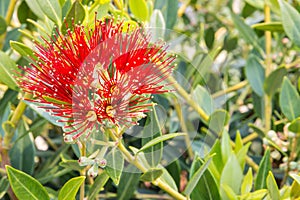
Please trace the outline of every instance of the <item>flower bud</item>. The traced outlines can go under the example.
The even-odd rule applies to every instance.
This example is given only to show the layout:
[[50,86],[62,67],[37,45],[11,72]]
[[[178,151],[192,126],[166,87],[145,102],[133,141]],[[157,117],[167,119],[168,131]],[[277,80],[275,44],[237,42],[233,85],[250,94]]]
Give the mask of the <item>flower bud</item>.
[[93,165],[95,163],[94,160],[91,159],[86,157],[80,157],[78,161],[79,165],[82,166]]
[[106,159],[99,159],[95,160],[98,166],[102,168],[105,168],[107,164],[107,163]]
[[95,164],[88,170],[87,174],[89,174],[87,175],[93,178],[95,178],[98,174],[98,168],[97,164]]
[[77,141],[74,140],[72,135],[65,135],[64,138],[64,142],[68,144],[73,144]]

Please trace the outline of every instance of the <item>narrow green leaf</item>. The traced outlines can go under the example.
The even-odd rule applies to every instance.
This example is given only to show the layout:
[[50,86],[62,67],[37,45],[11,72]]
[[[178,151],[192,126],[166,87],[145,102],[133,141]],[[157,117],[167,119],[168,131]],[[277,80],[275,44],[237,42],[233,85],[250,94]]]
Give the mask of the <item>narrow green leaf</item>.
[[262,23],[255,24],[251,27],[259,30],[267,31],[276,32],[283,32],[284,30],[282,23],[283,22],[266,22]]
[[298,134],[300,134],[300,117],[292,121],[288,128],[288,130]]
[[229,133],[228,135],[227,131],[224,131],[221,139],[221,147],[222,159],[223,163],[227,163],[227,161],[232,154],[232,149],[231,147]]
[[32,133],[28,133],[25,129],[23,120],[19,125],[16,131],[21,138],[18,138],[14,145],[10,151],[9,154],[11,161],[11,165],[15,168],[24,172],[28,174],[33,174],[34,164],[35,151],[35,147],[33,138]]
[[[220,182],[221,185],[226,185],[230,187],[235,194],[239,194],[243,177],[243,172],[241,168],[237,158],[235,154],[231,154],[231,155],[228,159],[225,165],[221,175]],[[226,191],[221,189],[220,193],[222,198],[224,198],[228,199],[226,194],[228,193]]]
[[33,53],[33,50],[26,45],[16,41],[10,41],[10,46],[21,55],[27,57],[35,57]]
[[300,15],[298,11],[291,5],[287,2],[283,0],[278,0],[281,10],[281,15],[283,27],[286,33],[291,40],[298,46],[300,46],[300,25],[299,27],[300,21]]
[[153,13],[150,18],[149,29],[151,36],[151,41],[155,42],[156,41],[160,39],[163,39],[164,37],[166,26],[163,15],[160,10],[157,10],[157,9],[153,11]]
[[6,166],[6,169],[8,176],[10,184],[16,196],[20,199],[41,200],[41,199],[46,200],[50,200],[49,196],[46,191],[45,189],[37,180],[23,172],[16,169],[10,166]]
[[55,23],[56,23],[60,28],[62,24],[61,20],[62,16],[62,9],[58,1],[59,0],[36,0],[44,14]]
[[256,178],[254,187],[255,189],[256,190],[261,189],[265,189],[267,188],[266,181],[268,174],[271,169],[270,152],[270,151],[271,150],[267,149],[264,156],[261,161],[259,167]]
[[148,15],[148,11],[147,4],[145,0],[129,0],[129,7],[131,11],[137,19],[141,20],[142,21],[147,21],[149,16]]
[[246,194],[241,196],[241,199],[254,200],[260,200],[264,199],[264,197],[268,194],[268,190],[266,189],[259,189],[261,190],[257,190],[251,193]]
[[79,176],[81,177],[76,177],[69,180],[65,183],[60,191],[58,196],[58,200],[68,200],[75,199],[77,193],[79,189],[83,182],[84,182],[85,178],[84,176]]
[[197,185],[200,179],[204,173],[207,169],[210,163],[212,158],[210,158],[197,170],[189,181],[183,193],[187,195],[188,197],[192,193],[194,189]]
[[42,20],[46,19],[45,18],[45,16],[40,5],[39,6],[38,0],[25,0],[26,3],[30,9],[36,16]]
[[18,86],[16,81],[14,77],[13,76],[18,70],[18,69],[15,62],[7,55],[4,52],[0,51],[0,58],[1,56],[0,65],[0,81],[5,84],[10,88],[17,91],[18,90]]
[[9,180],[8,182],[7,177],[2,177],[0,181],[0,199],[5,195],[9,187]]
[[139,149],[137,153],[144,151],[149,148],[161,142],[171,139],[175,137],[183,136],[187,134],[184,133],[171,133],[173,134],[169,134],[163,135],[152,140],[147,143],[140,149]]
[[252,168],[249,168],[248,172],[247,173],[244,177],[241,187],[241,193],[242,195],[245,194],[249,193],[252,189],[253,181],[253,179]]
[[68,13],[67,14],[65,18],[65,22],[63,24],[61,28],[62,33],[66,33],[67,27],[71,30],[75,29],[74,28],[73,23],[76,24],[81,24],[83,21],[85,17],[85,10],[80,1],[75,1],[72,6]]
[[235,146],[234,151],[236,155],[241,149],[244,145],[243,144],[242,138],[240,133],[238,130],[236,135],[235,142]]
[[273,175],[271,171],[269,171],[269,174],[268,174],[266,182],[268,190],[269,190],[269,194],[272,200],[280,200],[280,194],[277,184]]
[[60,166],[66,168],[71,169],[75,171],[81,171],[84,167],[79,165],[77,160],[62,160],[59,164]]
[[284,78],[280,93],[280,99],[279,104],[280,102],[280,107],[284,115],[291,121],[300,116],[300,97],[296,89],[287,77],[284,77]]
[[106,172],[116,185],[118,185],[120,180],[121,175],[123,170],[124,164],[124,158],[122,154],[117,148],[113,148],[105,157],[106,161],[107,159],[107,164],[105,168],[105,170]]
[[161,176],[163,174],[163,170],[161,169],[155,168],[157,169],[151,169],[144,173],[140,178],[142,181],[147,182],[151,182],[155,180]]
[[101,190],[106,183],[108,181],[109,177],[105,171],[103,171],[100,175],[99,174],[95,180],[94,184],[92,186],[89,191],[89,196],[88,194],[89,198],[87,199],[94,199],[96,196]]
[[242,169],[244,169],[246,161],[246,159],[245,159],[247,155],[249,148],[251,144],[251,142],[248,143],[241,148],[236,155]]
[[5,20],[1,15],[0,18],[0,35],[1,35],[6,32],[7,25]]
[[292,199],[296,199],[300,197],[300,176],[295,174],[290,174],[290,175],[294,180],[291,187],[291,192],[290,196]]
[[173,178],[165,168],[166,167],[164,167],[159,164],[157,167],[161,169],[162,169],[163,173],[160,178],[160,179],[170,187],[176,191],[178,191],[178,189],[175,182]]
[[286,68],[282,67],[280,68],[279,68],[274,71],[265,79],[264,84],[264,90],[270,97],[273,96],[280,87],[282,83],[282,81],[284,77],[287,73],[287,72]]
[[246,62],[245,73],[247,78],[249,82],[251,87],[256,94],[260,96],[263,96],[264,93],[263,86],[264,81],[265,77],[265,71],[263,67],[256,56],[252,55],[250,55]]
[[208,89],[206,89],[200,85],[197,85],[195,89],[193,90],[191,95],[193,100],[204,110],[207,115],[211,115],[213,113],[214,109],[214,105],[213,100],[211,96],[207,90]]

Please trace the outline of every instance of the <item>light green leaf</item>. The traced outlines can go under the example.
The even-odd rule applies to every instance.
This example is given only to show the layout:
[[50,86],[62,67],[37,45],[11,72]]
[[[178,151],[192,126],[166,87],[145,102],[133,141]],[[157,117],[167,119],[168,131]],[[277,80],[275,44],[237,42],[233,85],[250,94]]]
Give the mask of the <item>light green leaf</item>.
[[161,169],[155,168],[157,169],[151,169],[144,173],[140,178],[142,181],[147,182],[151,182],[155,180],[161,176],[163,174],[163,170]]
[[293,86],[289,79],[286,76],[283,81],[283,82],[280,93],[280,99],[279,104],[280,102],[280,107],[284,115],[291,121],[300,116],[300,98],[295,86]]
[[65,18],[65,22],[63,24],[61,28],[62,33],[66,33],[67,27],[72,31],[74,28],[73,23],[76,24],[81,24],[83,21],[85,17],[85,10],[81,3],[79,1],[75,1],[72,6],[70,10],[68,12]]
[[185,193],[188,197],[192,193],[194,189],[197,185],[200,179],[204,173],[207,169],[210,163],[212,158],[209,158],[193,175],[191,179],[189,181],[183,193]]
[[283,32],[284,30],[282,23],[283,22],[264,22],[262,23],[255,24],[251,27],[259,30],[267,31],[276,32]]
[[228,124],[229,120],[230,117],[228,112],[225,110],[215,110],[209,117],[209,130],[212,131],[216,138],[217,137],[221,136],[222,133],[224,129],[224,126]]
[[233,190],[231,187],[226,184],[221,184],[221,191],[224,191],[222,198],[222,199],[226,200],[224,199],[233,200],[238,200],[237,195]]
[[58,1],[59,0],[36,0],[44,14],[55,23],[56,23],[60,28],[62,24],[61,20],[62,16],[62,9]]
[[178,189],[175,182],[173,178],[165,168],[166,167],[164,167],[159,164],[157,167],[161,169],[162,169],[163,173],[160,178],[160,179],[170,187],[176,191],[178,191]]
[[131,165],[129,165],[122,173],[119,186],[118,185],[117,195],[117,199],[120,200],[130,200],[133,195],[137,187],[139,182],[140,172],[135,166]]
[[208,91],[203,86],[199,85],[198,84],[194,90],[193,90],[191,94],[192,98],[199,106],[200,107],[204,110],[207,115],[211,115],[213,113],[214,109],[213,99],[212,98]]
[[83,182],[84,182],[85,178],[84,176],[79,176],[81,177],[76,177],[71,179],[65,183],[60,191],[58,196],[58,200],[71,200],[75,199],[77,193],[79,189]]
[[245,73],[247,78],[249,82],[251,87],[256,94],[260,96],[263,96],[264,93],[263,86],[264,81],[265,77],[265,71],[263,67],[256,56],[252,55],[250,55],[247,61],[245,69]]
[[300,46],[300,15],[298,11],[291,5],[287,2],[283,0],[278,0],[281,10],[281,15],[283,27],[288,37],[298,46]]
[[15,41],[10,41],[10,46],[21,55],[27,57],[35,57],[33,53],[33,50],[26,45],[22,43]]
[[148,11],[147,4],[145,0],[129,0],[129,7],[131,11],[137,19],[141,20],[142,21],[147,21],[149,16],[148,15]]
[[38,4],[38,0],[25,0],[26,3],[30,9],[36,16],[42,20],[46,19],[45,18],[45,16],[42,10],[40,5]]
[[163,135],[152,140],[147,143],[140,149],[139,150],[137,153],[144,151],[149,148],[161,142],[171,139],[175,137],[183,136],[187,134],[184,133],[171,133],[173,134],[169,134]]
[[290,174],[290,175],[294,180],[291,187],[291,192],[290,196],[293,198],[291,199],[295,199],[300,197],[300,176],[295,174]]
[[177,20],[178,2],[179,4],[178,0],[155,0],[155,6],[154,4],[155,9],[159,9],[163,13],[166,24],[166,28],[168,29],[172,29],[175,24]]
[[7,55],[4,52],[0,51],[0,58],[1,56],[0,65],[0,82],[1,82],[5,84],[10,88],[14,90],[18,91],[18,86],[16,81],[14,77],[13,76],[18,70],[18,69],[15,62]]
[[249,148],[251,144],[251,142],[248,143],[241,148],[236,155],[242,169],[244,169],[246,160],[245,158],[246,158],[248,151]]
[[270,152],[270,151],[271,150],[267,149],[264,156],[263,157],[260,163],[256,178],[254,187],[255,189],[256,190],[261,189],[265,189],[267,188],[266,181],[268,174],[271,169]]
[[229,133],[228,135],[227,131],[224,131],[221,139],[221,147],[222,159],[223,163],[227,163],[228,158],[232,155],[232,149],[231,147]]
[[280,194],[277,184],[273,175],[271,171],[269,171],[269,173],[267,177],[266,184],[267,182],[267,187],[269,191],[269,195],[270,195],[272,200],[280,200]]
[[243,144],[242,138],[240,133],[238,130],[236,135],[235,142],[235,146],[234,151],[236,155],[241,149],[244,145]]
[[46,200],[50,200],[49,196],[46,191],[45,189],[37,180],[23,172],[16,169],[10,166],[6,166],[6,169],[8,176],[10,184],[16,196],[20,199],[41,200],[41,199]]
[[300,134],[300,117],[292,121],[288,128],[288,130],[298,134]]
[[241,193],[242,195],[245,194],[249,193],[252,189],[253,181],[253,179],[252,168],[249,168],[248,172],[247,173],[244,177],[241,187]]
[[163,39],[164,37],[166,25],[164,19],[163,15],[160,10],[157,10],[157,9],[153,11],[153,13],[150,18],[149,29],[149,31],[151,35],[151,41],[154,42],[158,41],[159,39]]
[[101,190],[106,183],[108,181],[109,177],[105,171],[103,171],[100,175],[99,174],[95,180],[94,184],[92,186],[89,191],[89,196],[88,194],[89,198],[87,199],[94,199],[96,196]]
[[282,83],[282,81],[284,77],[287,73],[287,72],[286,68],[282,67],[280,68],[279,68],[274,71],[265,79],[264,84],[264,90],[269,97],[273,96],[280,87]]
[[117,148],[113,148],[108,154],[105,158],[107,160],[107,164],[105,168],[105,170],[106,172],[116,185],[118,185],[120,180],[121,175],[124,167],[124,158],[122,154]]

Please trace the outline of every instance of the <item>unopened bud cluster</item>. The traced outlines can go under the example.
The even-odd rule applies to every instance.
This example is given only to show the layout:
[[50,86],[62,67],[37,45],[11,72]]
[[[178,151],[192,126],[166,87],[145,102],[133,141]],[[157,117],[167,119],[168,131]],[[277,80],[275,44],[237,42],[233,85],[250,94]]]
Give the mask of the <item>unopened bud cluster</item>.
[[88,176],[92,177],[96,177],[98,174],[98,167],[105,168],[107,163],[106,159],[102,158],[102,159],[97,158],[93,159],[86,157],[83,156],[79,158],[78,162],[80,166],[91,166],[87,172]]

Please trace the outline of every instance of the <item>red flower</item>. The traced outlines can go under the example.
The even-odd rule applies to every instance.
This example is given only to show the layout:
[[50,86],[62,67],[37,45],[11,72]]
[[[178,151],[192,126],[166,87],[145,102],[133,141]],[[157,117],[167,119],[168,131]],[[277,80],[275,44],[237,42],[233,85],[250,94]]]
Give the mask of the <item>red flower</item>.
[[74,141],[82,135],[87,136],[99,126],[129,126],[137,123],[140,118],[145,117],[144,113],[148,111],[151,104],[149,100],[151,94],[167,92],[165,80],[172,72],[172,63],[175,57],[167,53],[163,43],[151,43],[150,38],[143,30],[137,29],[131,32],[124,32],[122,22],[114,24],[112,20],[100,21],[96,19],[94,29],[88,30],[83,26],[75,25],[74,32],[69,31],[65,37],[58,31],[50,41],[45,41],[45,46],[38,44],[35,54],[38,59],[29,67],[24,67],[25,76],[19,78],[19,84],[24,91],[34,94],[33,102],[43,103],[43,107],[54,115],[62,117],[61,121],[66,122],[66,141]]

